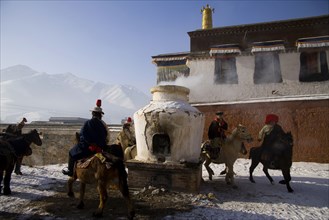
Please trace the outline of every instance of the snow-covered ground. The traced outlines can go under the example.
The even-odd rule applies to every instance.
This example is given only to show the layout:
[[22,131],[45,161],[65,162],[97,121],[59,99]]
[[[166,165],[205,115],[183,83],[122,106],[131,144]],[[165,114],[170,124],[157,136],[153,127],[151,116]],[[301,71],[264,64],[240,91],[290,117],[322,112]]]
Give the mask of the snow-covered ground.
[[[292,179],[291,186],[294,190],[294,193],[288,193],[285,186],[277,183],[283,178],[281,172],[269,170],[276,184],[271,185],[263,173],[261,164],[254,171],[255,184],[251,183],[248,178],[248,172],[250,164],[250,160],[244,159],[238,159],[235,165],[236,181],[239,189],[233,189],[224,183],[224,177],[218,175],[223,168],[223,165],[211,165],[215,172],[214,181],[208,181],[207,172],[203,168],[203,177],[207,183],[202,185],[200,194],[185,194],[186,198],[190,199],[191,203],[194,207],[191,212],[179,213],[172,215],[168,215],[163,219],[329,219],[329,164],[297,162],[293,163],[291,170]],[[0,195],[0,216],[7,216],[11,213],[21,213],[17,219],[29,219],[29,216],[37,215],[43,219],[62,219],[52,215],[45,210],[27,204],[34,200],[42,200],[47,197],[50,197],[56,194],[56,186],[65,184],[67,177],[61,174],[61,170],[64,164],[55,165],[30,167],[22,166],[23,176],[12,175],[12,182],[11,187],[13,192],[11,196]],[[66,204],[57,204],[60,206]]]

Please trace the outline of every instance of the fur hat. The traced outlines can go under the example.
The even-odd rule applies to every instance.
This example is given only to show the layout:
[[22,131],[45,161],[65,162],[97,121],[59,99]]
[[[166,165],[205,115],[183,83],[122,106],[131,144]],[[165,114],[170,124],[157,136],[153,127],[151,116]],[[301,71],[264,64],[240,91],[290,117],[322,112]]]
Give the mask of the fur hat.
[[102,114],[104,114],[104,112],[102,110],[101,105],[102,103],[100,99],[97,99],[96,103],[96,107],[93,107],[95,108],[89,111],[94,112],[98,112]]

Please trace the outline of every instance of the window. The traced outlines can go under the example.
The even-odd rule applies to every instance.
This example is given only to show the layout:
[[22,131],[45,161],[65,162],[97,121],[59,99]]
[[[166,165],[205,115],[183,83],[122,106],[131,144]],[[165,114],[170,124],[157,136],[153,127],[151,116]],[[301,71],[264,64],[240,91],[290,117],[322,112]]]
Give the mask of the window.
[[329,80],[328,66],[327,59],[327,55],[325,51],[321,51],[313,52],[315,51],[311,52],[302,52],[300,55],[300,69],[299,80],[302,82],[307,82],[322,81]]
[[186,65],[187,59],[183,59],[179,60],[156,61],[157,67],[157,85],[161,82],[167,82],[174,81],[179,77],[187,77],[189,76],[190,70],[188,66]]
[[255,53],[255,63],[254,82],[255,84],[272,83],[281,83],[282,81],[281,71],[279,58],[279,54],[276,52],[257,52],[259,53]]
[[238,78],[236,66],[236,58],[234,57],[223,57],[219,58],[216,58],[215,61],[215,67],[214,82],[217,84],[237,84],[238,82]]

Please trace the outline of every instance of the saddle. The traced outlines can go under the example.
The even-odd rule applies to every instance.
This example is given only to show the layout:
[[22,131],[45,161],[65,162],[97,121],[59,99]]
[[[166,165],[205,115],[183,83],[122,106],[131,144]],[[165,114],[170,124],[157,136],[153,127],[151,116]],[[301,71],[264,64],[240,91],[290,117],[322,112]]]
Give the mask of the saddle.
[[202,151],[207,154],[208,157],[213,160],[217,159],[219,156],[221,147],[213,147],[210,145],[210,141],[209,143],[206,143],[203,148]]
[[84,169],[88,168],[92,160],[93,161],[95,159],[99,159],[103,165],[105,163],[107,169],[110,169],[115,162],[121,159],[107,152],[102,152],[104,153],[97,153],[94,155],[88,158],[85,158],[77,161],[76,166],[78,168]]

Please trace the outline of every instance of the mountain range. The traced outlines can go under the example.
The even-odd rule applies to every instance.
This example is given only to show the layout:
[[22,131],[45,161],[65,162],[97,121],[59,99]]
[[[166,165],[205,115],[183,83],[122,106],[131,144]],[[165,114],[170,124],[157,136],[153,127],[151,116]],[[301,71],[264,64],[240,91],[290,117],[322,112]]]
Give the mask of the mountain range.
[[26,117],[28,122],[37,121],[48,121],[50,117],[73,117],[90,118],[91,114],[90,110],[96,106],[96,99],[102,99],[102,107],[105,114],[103,118],[106,123],[111,124],[121,123],[121,120],[127,117],[131,117],[137,110],[149,103],[151,96],[144,93],[131,85],[112,85],[101,82],[96,82],[86,79],[80,78],[71,73],[55,74],[42,73],[24,65],[16,65],[1,70],[0,81],[1,94],[0,105],[0,123],[15,123]]

